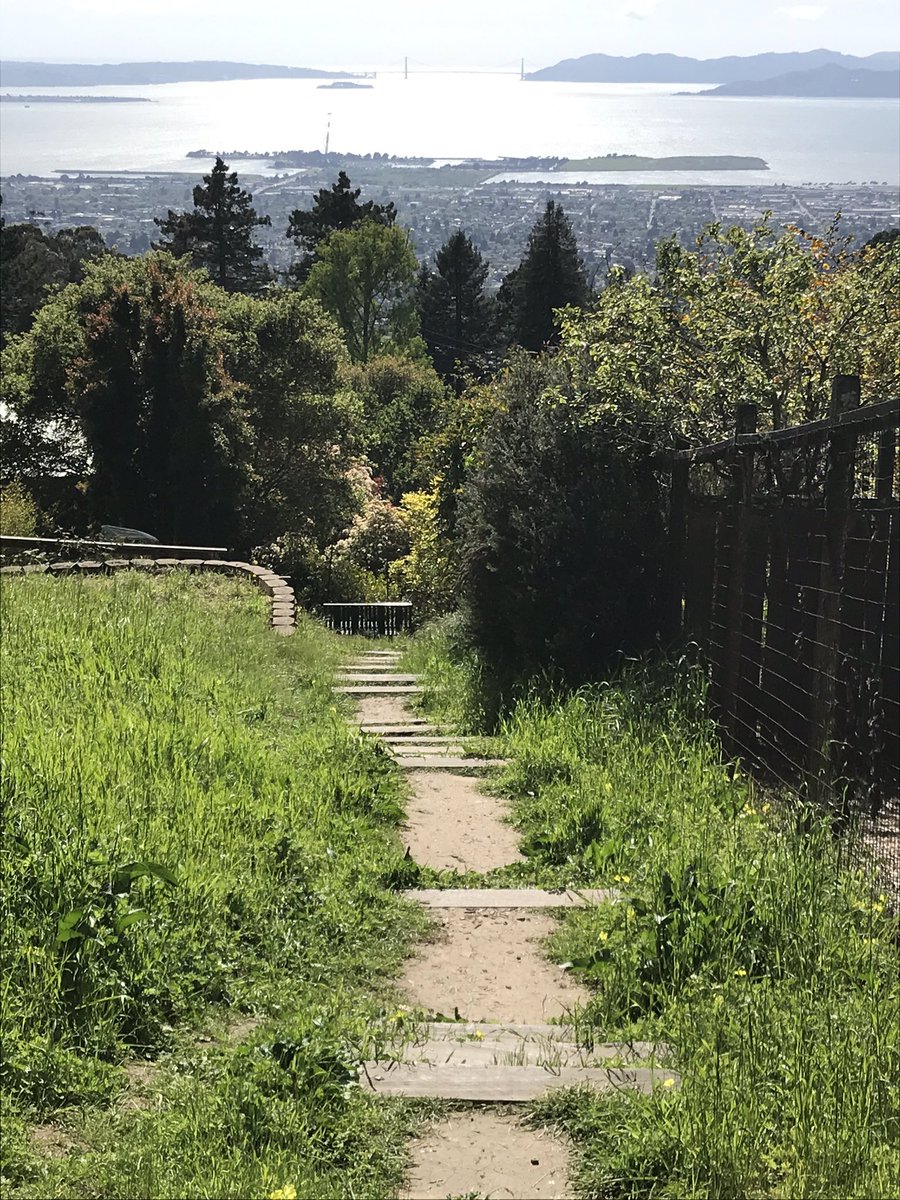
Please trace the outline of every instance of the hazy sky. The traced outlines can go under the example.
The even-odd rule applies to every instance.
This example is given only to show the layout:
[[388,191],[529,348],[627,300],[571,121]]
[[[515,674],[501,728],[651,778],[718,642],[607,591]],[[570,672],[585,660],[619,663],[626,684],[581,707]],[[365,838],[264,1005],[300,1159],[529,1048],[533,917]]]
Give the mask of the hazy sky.
[[408,53],[412,66],[429,67],[453,65],[512,66],[523,54],[530,69],[589,52],[621,54],[668,51],[702,57],[824,47],[860,54],[900,48],[900,4],[895,0],[846,0],[796,4],[788,0],[417,0],[260,0],[0,0],[0,31],[4,57],[85,61],[221,59],[315,66],[393,66]]

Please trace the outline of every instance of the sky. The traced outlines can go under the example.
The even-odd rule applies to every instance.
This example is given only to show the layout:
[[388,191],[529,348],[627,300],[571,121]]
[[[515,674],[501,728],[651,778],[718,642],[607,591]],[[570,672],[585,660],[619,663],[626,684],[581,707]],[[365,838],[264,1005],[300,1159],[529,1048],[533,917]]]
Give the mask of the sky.
[[591,52],[618,54],[668,52],[703,57],[825,47],[858,55],[900,48],[900,5],[894,0],[826,0],[822,3],[793,3],[789,0],[552,0],[342,0],[330,5],[318,0],[113,0],[0,0],[0,40],[4,57],[76,62],[213,59],[333,68],[386,68],[401,65],[405,54],[417,69],[459,66],[511,68],[524,56],[528,70]]

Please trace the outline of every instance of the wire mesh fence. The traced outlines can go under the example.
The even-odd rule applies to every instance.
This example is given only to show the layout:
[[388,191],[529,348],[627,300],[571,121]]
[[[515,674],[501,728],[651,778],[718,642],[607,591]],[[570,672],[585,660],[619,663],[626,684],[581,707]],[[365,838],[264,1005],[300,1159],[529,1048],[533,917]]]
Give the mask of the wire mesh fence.
[[672,630],[700,644],[709,666],[711,699],[731,749],[761,775],[835,811],[838,825],[858,828],[893,886],[900,890],[900,509],[898,502],[898,433],[900,401],[859,407],[859,380],[844,376],[834,381],[831,416],[824,422],[758,435],[754,405],[740,405],[736,436],[728,442],[681,452],[671,459]]

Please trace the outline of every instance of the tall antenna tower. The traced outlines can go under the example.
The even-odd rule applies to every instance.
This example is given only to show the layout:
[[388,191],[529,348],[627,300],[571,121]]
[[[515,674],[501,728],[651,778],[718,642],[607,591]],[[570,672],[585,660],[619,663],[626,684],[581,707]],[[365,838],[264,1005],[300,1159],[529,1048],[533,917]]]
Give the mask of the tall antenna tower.
[[327,113],[327,120],[324,155],[325,153],[325,165],[328,166],[328,160],[330,141],[331,113]]
[[404,79],[408,81],[408,55],[404,59]]
[[520,80],[525,81],[525,60],[522,56],[521,63]]

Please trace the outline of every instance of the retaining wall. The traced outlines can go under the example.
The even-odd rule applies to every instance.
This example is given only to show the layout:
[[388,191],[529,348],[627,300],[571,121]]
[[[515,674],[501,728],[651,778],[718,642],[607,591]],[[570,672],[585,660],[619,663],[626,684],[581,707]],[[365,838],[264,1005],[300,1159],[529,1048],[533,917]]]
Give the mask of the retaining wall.
[[99,560],[60,561],[52,563],[0,566],[0,575],[5,577],[32,574],[48,574],[54,576],[78,574],[109,574],[124,570],[141,570],[153,573],[162,573],[173,570],[205,571],[233,576],[246,576],[253,580],[261,591],[270,599],[270,625],[275,632],[284,636],[292,635],[296,627],[296,604],[294,592],[284,579],[266,568],[248,563],[213,559],[181,558],[148,558],[111,558]]

